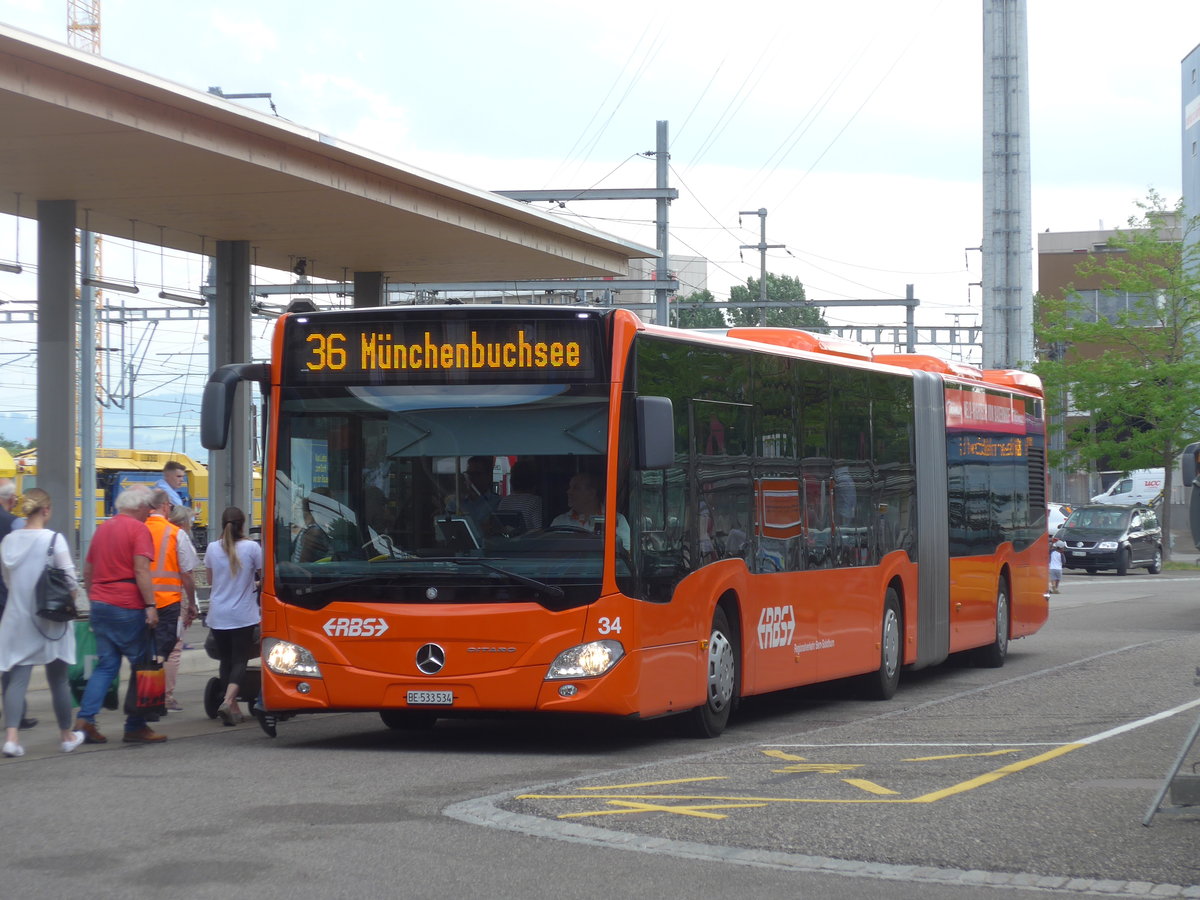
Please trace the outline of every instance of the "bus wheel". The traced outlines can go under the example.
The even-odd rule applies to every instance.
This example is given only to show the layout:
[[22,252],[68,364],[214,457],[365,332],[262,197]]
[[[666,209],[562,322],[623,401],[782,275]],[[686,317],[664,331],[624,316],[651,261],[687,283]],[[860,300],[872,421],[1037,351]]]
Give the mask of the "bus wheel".
[[897,591],[889,586],[886,596],[881,625],[881,658],[878,670],[863,676],[864,692],[868,699],[879,700],[888,700],[893,697],[898,687],[902,660],[902,646],[900,606]]
[[402,710],[389,709],[380,711],[380,716],[385,726],[391,729],[416,731],[421,730],[427,730],[433,727],[437,719],[436,714],[426,711]]
[[706,699],[704,704],[688,713],[688,731],[698,737],[711,738],[719,736],[726,727],[735,699],[739,681],[738,656],[726,614],[722,608],[717,607],[714,614],[707,654],[706,679]]
[[257,720],[259,725],[262,730],[268,737],[273,738],[277,737],[277,717],[269,712],[259,710],[255,710],[253,714]]
[[993,642],[977,651],[979,663],[982,667],[997,668],[1003,666],[1006,659],[1009,641],[1009,624],[1010,615],[1008,589],[1005,581],[1001,578],[997,591],[995,618],[995,637]]

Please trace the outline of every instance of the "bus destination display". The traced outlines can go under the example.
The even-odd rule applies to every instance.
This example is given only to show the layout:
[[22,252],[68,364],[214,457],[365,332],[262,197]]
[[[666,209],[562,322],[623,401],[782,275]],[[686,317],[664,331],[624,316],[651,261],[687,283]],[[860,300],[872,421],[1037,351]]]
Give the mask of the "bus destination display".
[[289,320],[285,342],[286,364],[283,371],[285,381],[292,384],[345,383],[445,383],[549,381],[582,382],[596,379],[599,347],[598,328],[593,320],[552,319],[542,320],[486,319],[472,321],[406,320],[375,321],[321,320],[307,317]]

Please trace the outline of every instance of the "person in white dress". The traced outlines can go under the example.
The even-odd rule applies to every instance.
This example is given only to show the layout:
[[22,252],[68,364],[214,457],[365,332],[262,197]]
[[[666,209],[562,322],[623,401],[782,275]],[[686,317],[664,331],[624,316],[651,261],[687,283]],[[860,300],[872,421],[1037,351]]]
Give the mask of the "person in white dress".
[[74,589],[78,584],[74,565],[65,537],[45,528],[52,511],[51,499],[43,489],[33,488],[26,493],[20,504],[20,511],[26,520],[25,528],[9,533],[0,544],[0,567],[8,592],[8,601],[0,623],[0,670],[10,672],[3,703],[5,731],[4,757],[19,757],[25,752],[19,741],[18,729],[32,670],[35,665],[44,665],[55,715],[60,729],[61,750],[68,753],[84,742],[84,733],[70,730],[74,718],[73,703],[68,681],[68,667],[76,661],[74,622],[50,622],[36,616],[36,585],[47,564],[52,542],[54,565],[65,570]]

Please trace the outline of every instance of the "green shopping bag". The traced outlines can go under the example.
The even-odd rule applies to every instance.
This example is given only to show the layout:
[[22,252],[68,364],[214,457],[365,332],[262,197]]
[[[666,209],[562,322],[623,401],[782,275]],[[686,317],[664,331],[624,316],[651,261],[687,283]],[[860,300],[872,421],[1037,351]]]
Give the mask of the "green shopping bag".
[[[76,645],[76,662],[68,667],[68,681],[77,707],[98,659],[97,646],[95,636],[90,627],[89,621],[83,619],[74,621]],[[120,707],[119,689],[119,669],[104,698],[103,707],[110,710],[116,710]]]

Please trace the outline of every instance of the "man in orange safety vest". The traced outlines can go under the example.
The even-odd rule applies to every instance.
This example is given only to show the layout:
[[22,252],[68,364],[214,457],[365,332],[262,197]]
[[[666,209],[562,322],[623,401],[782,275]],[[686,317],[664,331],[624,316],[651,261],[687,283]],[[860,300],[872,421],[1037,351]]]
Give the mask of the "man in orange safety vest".
[[[151,566],[151,574],[159,623],[155,632],[155,655],[165,660],[169,657],[181,634],[198,615],[195,584],[193,572],[199,565],[199,559],[190,535],[184,530],[171,523],[167,518],[173,505],[169,493],[159,488],[152,494],[152,511],[146,522],[154,540],[155,556]],[[183,709],[169,691],[166,704],[169,710]]]

